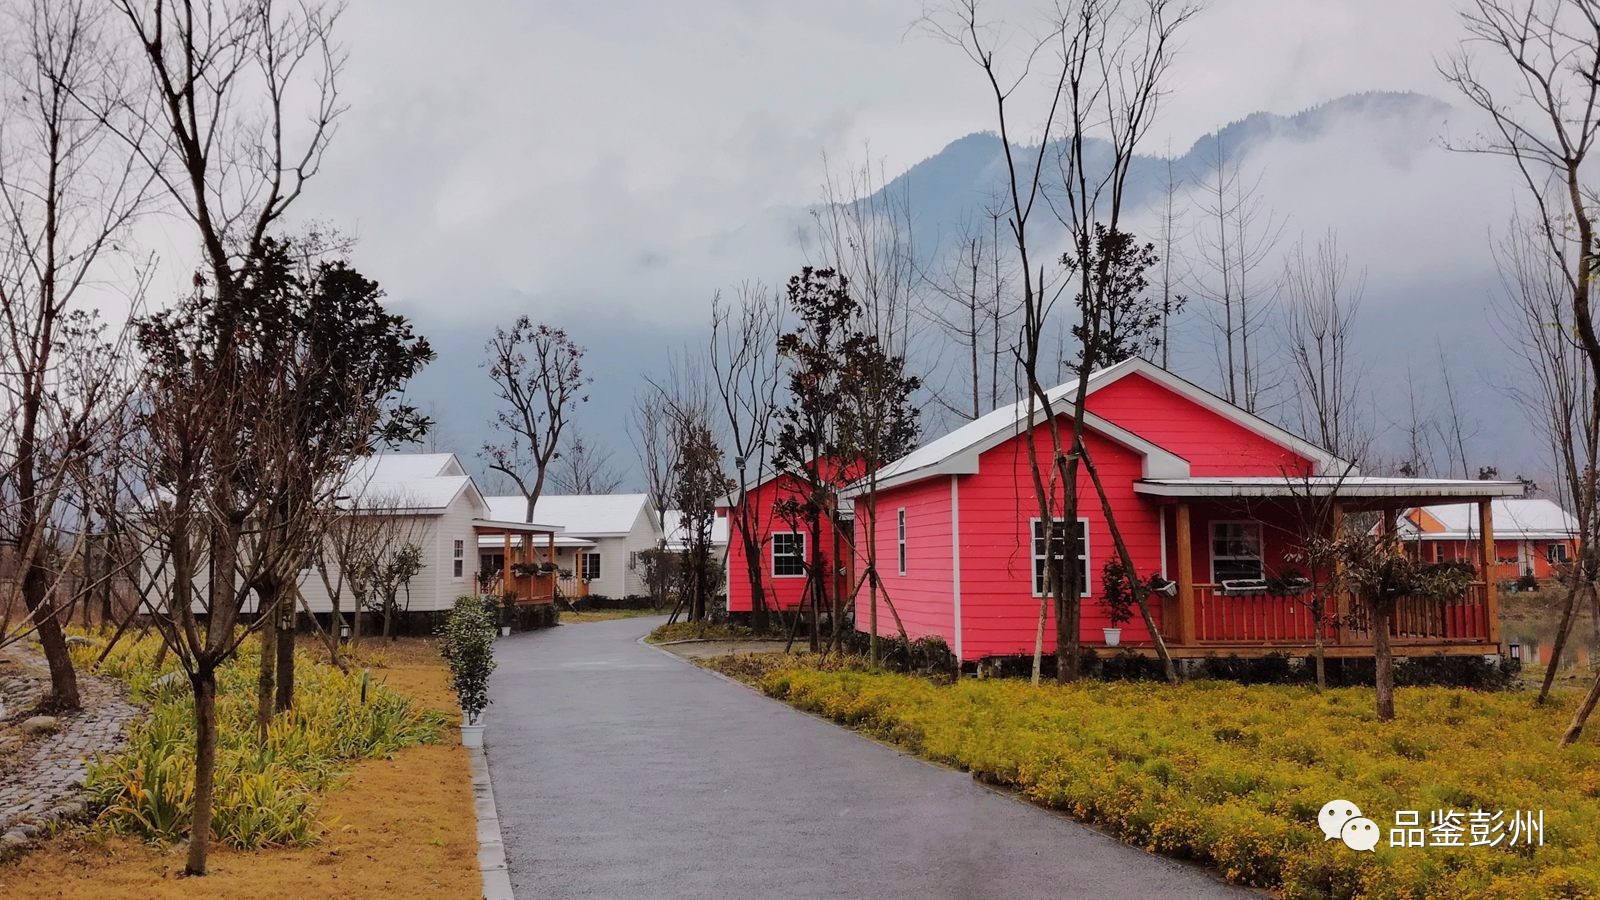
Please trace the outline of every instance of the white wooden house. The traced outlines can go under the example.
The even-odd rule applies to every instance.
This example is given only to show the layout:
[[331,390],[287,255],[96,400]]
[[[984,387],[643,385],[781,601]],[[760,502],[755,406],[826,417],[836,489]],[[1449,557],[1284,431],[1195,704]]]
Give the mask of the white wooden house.
[[[426,454],[383,454],[363,461],[349,474],[340,502],[352,515],[383,520],[388,539],[417,545],[422,550],[423,566],[399,601],[407,611],[427,613],[448,610],[458,596],[476,592],[480,561],[479,541],[503,542],[508,533],[538,549],[559,538],[559,525],[497,520],[486,500],[453,453]],[[311,610],[320,614],[332,611],[328,583],[339,584],[338,564],[328,553],[327,577],[314,565],[303,570],[299,588]],[[341,597],[341,610],[351,612],[354,603],[346,591]]]
[[[532,519],[560,528],[554,539],[557,569],[567,574],[563,580],[564,593],[575,596],[595,595],[616,598],[647,595],[636,554],[658,547],[662,534],[659,521],[646,493],[594,495],[540,495]],[[520,522],[526,517],[526,499],[520,495],[486,497],[492,518],[498,521]],[[479,542],[480,566],[487,572],[499,571],[505,550],[497,538],[483,537]]]

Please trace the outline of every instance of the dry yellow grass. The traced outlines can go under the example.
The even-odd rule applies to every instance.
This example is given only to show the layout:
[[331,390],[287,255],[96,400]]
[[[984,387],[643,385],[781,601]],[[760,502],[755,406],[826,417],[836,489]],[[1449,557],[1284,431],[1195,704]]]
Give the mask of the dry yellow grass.
[[[389,759],[358,762],[341,788],[328,794],[322,811],[329,830],[318,846],[248,852],[216,848],[211,855],[208,877],[183,879],[184,846],[158,847],[123,838],[103,838],[78,829],[56,837],[44,847],[0,868],[0,898],[231,898],[282,897],[313,898],[480,897],[482,887],[476,864],[477,842],[467,753],[450,734],[443,744],[411,747]],[[445,667],[428,639],[404,639],[381,645],[381,667],[372,668],[373,677],[413,696],[420,703],[457,714]]]

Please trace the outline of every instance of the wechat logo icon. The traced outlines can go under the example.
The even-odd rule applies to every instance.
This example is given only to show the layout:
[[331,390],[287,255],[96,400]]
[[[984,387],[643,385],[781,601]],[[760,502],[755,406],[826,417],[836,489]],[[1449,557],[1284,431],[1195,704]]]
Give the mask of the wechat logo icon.
[[1377,845],[1381,833],[1376,822],[1363,816],[1357,805],[1345,800],[1334,800],[1325,804],[1318,815],[1318,823],[1327,840],[1340,839],[1352,850],[1370,852]]

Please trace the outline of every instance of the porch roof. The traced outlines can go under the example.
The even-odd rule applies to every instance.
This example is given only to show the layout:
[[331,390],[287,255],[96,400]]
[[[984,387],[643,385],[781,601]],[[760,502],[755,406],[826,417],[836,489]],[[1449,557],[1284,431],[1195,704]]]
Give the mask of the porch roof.
[[558,534],[566,529],[560,525],[535,523],[484,518],[474,518],[471,523],[478,534]]
[[1150,496],[1176,498],[1279,498],[1334,497],[1356,499],[1420,500],[1507,497],[1521,497],[1525,489],[1521,482],[1459,479],[1430,479],[1397,477],[1320,475],[1308,477],[1206,477],[1138,480],[1134,484],[1134,492]]

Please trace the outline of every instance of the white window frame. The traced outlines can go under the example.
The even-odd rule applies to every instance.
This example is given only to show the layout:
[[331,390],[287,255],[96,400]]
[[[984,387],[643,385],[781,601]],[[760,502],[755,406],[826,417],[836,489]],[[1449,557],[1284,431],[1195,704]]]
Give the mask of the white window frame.
[[[1038,533],[1039,525],[1043,520],[1037,516],[1030,519],[1028,538],[1030,550],[1030,583],[1033,597],[1044,597],[1043,580],[1038,564],[1047,557],[1039,552]],[[1080,598],[1087,598],[1091,596],[1092,555],[1090,525],[1090,519],[1081,516],[1077,521],[1080,531],[1083,536],[1083,553],[1079,558],[1083,575],[1080,586]],[[1064,523],[1065,519],[1057,518],[1056,522]],[[1048,533],[1044,538],[1048,542]]]
[[898,574],[904,577],[907,573],[907,534],[906,511],[903,507],[897,509],[897,548]]
[[[1256,532],[1258,553],[1255,558],[1260,568],[1260,579],[1266,578],[1264,529],[1260,520],[1234,519],[1232,520],[1215,520],[1209,523],[1208,534],[1208,557],[1210,569],[1210,584],[1220,584],[1216,572],[1216,563],[1219,558],[1216,554],[1217,532],[1219,526],[1230,526],[1239,525],[1253,527]],[[1245,559],[1247,557],[1223,556],[1222,559],[1233,560]]]
[[[579,578],[592,582],[598,580],[602,577],[602,570],[601,555],[598,551],[584,550],[580,557]],[[593,561],[594,575],[589,575],[590,561],[592,557]]]
[[464,567],[465,557],[465,541],[460,539],[454,539],[452,545],[452,565],[453,577],[459,579],[465,577]]
[[[1565,564],[1571,562],[1571,554],[1566,542],[1554,541],[1547,545],[1545,555],[1548,563],[1554,565]],[[1559,550],[1560,559],[1555,558],[1557,550]]]
[[[790,532],[775,532],[771,535],[770,544],[770,563],[769,567],[772,578],[805,578],[804,568],[807,561],[807,536],[804,532],[792,531]],[[779,536],[792,538],[798,541],[798,553],[787,553],[782,555],[786,557],[797,556],[801,563],[801,572],[788,574],[780,574],[777,569],[777,563],[779,556],[777,549]]]

